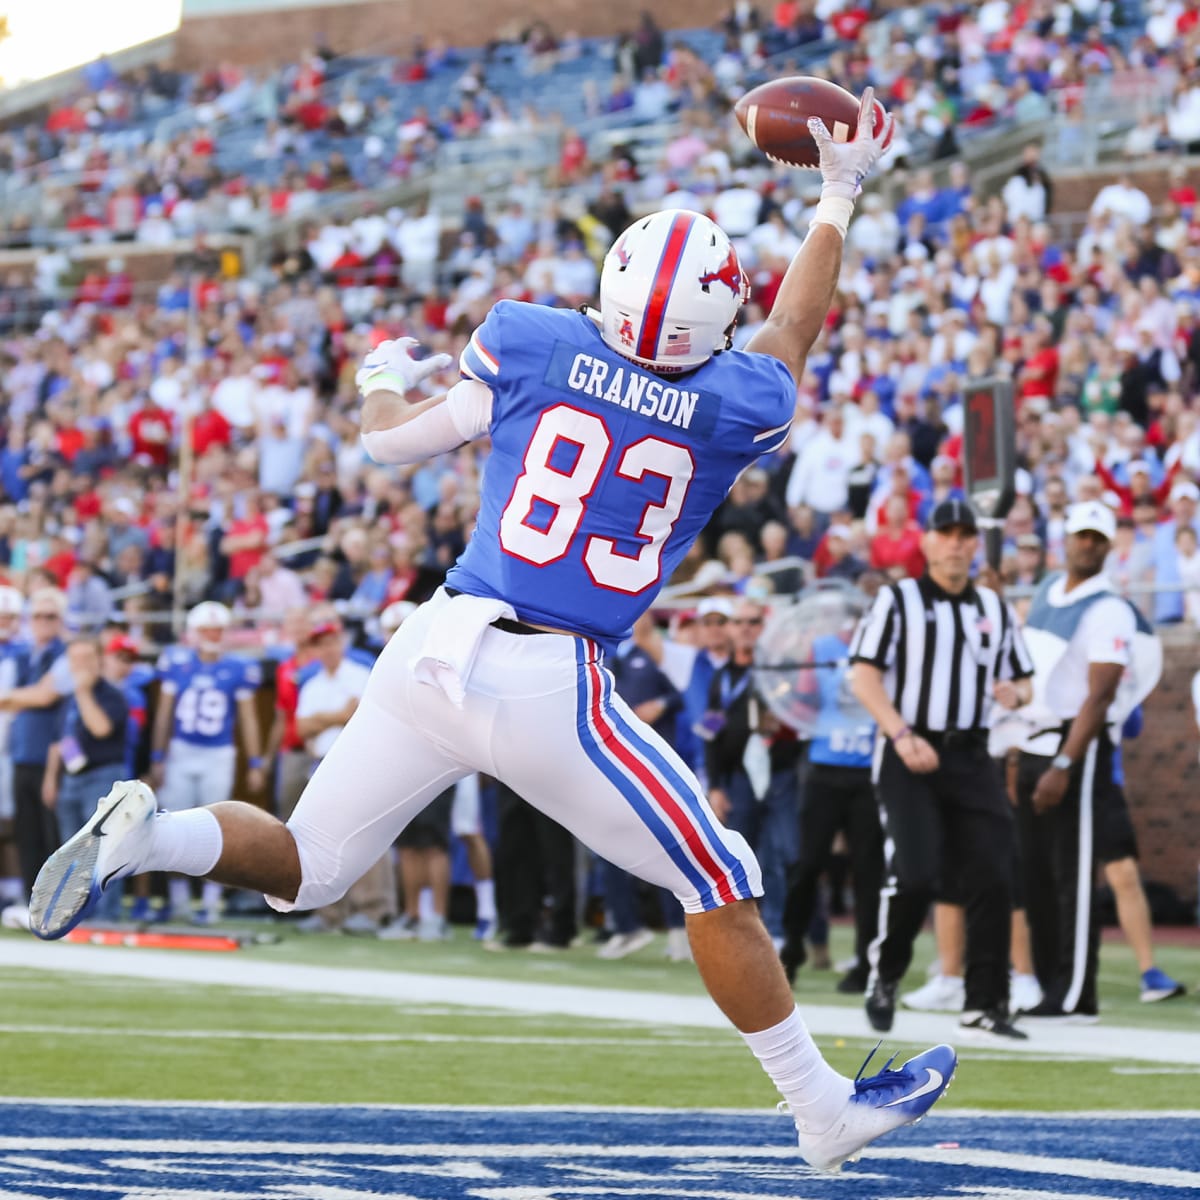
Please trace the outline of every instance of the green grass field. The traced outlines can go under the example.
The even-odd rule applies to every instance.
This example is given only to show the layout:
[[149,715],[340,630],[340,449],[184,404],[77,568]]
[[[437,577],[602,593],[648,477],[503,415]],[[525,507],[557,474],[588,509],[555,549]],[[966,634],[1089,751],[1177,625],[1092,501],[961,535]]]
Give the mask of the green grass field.
[[[486,1008],[486,988],[463,989],[461,1005],[414,1005],[335,996],[128,979],[68,971],[0,967],[0,1059],[7,1096],[195,1100],[466,1104],[560,1104],[770,1107],[776,1094],[733,1031],[511,1013]],[[450,944],[400,944],[333,936],[285,936],[278,944],[247,947],[236,954],[247,962],[305,964],[333,972],[345,967],[694,996],[703,994],[693,966],[663,961],[661,940],[629,960],[600,962],[591,946],[552,955],[486,952],[460,930]],[[951,1102],[957,1107],[1070,1111],[1192,1108],[1195,1068],[1122,1060],[1119,1039],[1111,1038],[1113,1059],[1073,1060],[1068,1072],[1047,1034],[1045,1055],[1012,1055],[1002,1047],[961,1045],[962,1063]],[[1094,1030],[1099,1045],[1118,1026],[1200,1032],[1195,997],[1150,1006],[1138,1003],[1133,963],[1122,945],[1105,946],[1102,970],[1103,1023]],[[802,971],[797,986],[798,1003],[857,1006],[856,999],[836,995],[833,972]],[[837,1068],[853,1074],[874,1041],[851,1036],[819,1039]],[[1192,949],[1164,947],[1159,965],[1194,985],[1198,956]],[[910,984],[919,983],[931,949],[924,938]],[[834,956],[848,951],[849,930],[835,929]],[[886,1053],[912,1047],[886,1038]]]

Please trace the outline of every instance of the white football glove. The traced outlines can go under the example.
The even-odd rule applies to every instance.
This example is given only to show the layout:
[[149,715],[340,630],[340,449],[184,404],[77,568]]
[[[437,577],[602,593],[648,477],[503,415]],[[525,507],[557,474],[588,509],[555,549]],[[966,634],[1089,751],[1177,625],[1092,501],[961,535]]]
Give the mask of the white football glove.
[[822,196],[831,196],[853,201],[861,190],[861,182],[891,143],[895,125],[894,117],[886,111],[881,131],[877,136],[873,134],[874,118],[874,90],[869,86],[864,92],[861,100],[855,137],[847,142],[836,142],[822,119],[812,116],[808,122],[808,128],[820,151],[819,166],[823,179]]
[[363,397],[374,391],[386,390],[403,395],[430,376],[450,365],[453,361],[452,356],[443,352],[419,361],[413,359],[410,352],[417,344],[416,338],[407,337],[385,341],[366,355],[355,377],[356,385]]

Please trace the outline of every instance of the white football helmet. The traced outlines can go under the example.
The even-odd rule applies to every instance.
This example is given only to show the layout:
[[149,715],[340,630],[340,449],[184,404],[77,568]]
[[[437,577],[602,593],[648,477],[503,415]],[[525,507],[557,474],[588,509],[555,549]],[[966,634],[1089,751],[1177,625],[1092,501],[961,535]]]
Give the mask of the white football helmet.
[[692,369],[706,362],[713,354],[729,348],[738,310],[749,296],[749,281],[726,234],[710,219],[696,212],[666,209],[638,220],[621,234],[605,257],[600,283],[600,324],[603,340],[616,352],[654,371],[678,372]]
[[225,631],[231,624],[231,612],[225,605],[214,601],[203,601],[189,611],[186,621],[186,628],[201,644],[216,648],[222,643]]

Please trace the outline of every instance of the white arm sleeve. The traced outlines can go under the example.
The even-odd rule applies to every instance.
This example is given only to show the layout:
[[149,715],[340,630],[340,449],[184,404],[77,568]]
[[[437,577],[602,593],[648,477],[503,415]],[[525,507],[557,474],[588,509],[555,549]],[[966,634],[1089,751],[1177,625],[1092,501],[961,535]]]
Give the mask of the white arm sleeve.
[[493,393],[487,385],[472,379],[463,379],[449,390],[444,401],[428,409],[403,424],[390,429],[365,433],[360,437],[364,450],[376,463],[396,465],[412,464],[442,454],[478,437],[487,431],[491,422]]

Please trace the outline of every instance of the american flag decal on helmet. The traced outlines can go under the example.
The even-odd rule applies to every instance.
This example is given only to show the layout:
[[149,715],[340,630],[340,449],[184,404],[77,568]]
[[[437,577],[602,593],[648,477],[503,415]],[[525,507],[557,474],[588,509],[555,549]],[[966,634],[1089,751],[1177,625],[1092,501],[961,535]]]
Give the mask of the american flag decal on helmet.
[[686,355],[691,353],[690,331],[684,330],[679,332],[667,333],[663,350],[664,354],[668,356]]

